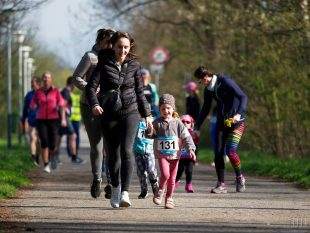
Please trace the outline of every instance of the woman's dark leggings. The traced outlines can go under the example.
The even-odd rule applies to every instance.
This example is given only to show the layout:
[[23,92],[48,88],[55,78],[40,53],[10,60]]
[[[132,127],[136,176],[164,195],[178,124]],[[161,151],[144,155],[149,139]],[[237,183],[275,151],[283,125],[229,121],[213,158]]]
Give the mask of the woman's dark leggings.
[[193,167],[194,163],[192,160],[186,159],[181,159],[179,162],[177,175],[176,177],[176,181],[179,181],[182,176],[184,169],[185,171],[186,179],[186,183],[188,184],[192,182]]
[[121,191],[128,191],[132,175],[133,165],[132,166],[133,150],[133,145],[137,129],[137,126],[140,119],[140,115],[137,111],[129,114],[122,118],[115,120],[108,120],[104,118],[102,124],[103,129],[102,130],[104,136],[107,144],[108,158],[108,166],[111,178],[111,183],[113,187],[117,187],[119,184],[119,172],[121,175]]

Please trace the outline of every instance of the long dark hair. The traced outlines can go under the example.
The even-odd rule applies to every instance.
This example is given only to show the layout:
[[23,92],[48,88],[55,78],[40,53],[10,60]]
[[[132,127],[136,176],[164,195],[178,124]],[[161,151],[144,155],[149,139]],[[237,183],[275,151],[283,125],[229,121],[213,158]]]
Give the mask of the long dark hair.
[[106,38],[109,39],[111,38],[116,31],[112,29],[108,28],[110,29],[106,29],[102,28],[104,29],[100,29],[97,31],[96,44],[99,44],[102,40]]
[[117,42],[120,38],[127,38],[130,42],[130,50],[127,56],[127,57],[132,58],[137,58],[136,51],[136,45],[134,40],[129,33],[125,32],[118,31],[114,33],[110,40],[110,42],[112,45],[113,48]]

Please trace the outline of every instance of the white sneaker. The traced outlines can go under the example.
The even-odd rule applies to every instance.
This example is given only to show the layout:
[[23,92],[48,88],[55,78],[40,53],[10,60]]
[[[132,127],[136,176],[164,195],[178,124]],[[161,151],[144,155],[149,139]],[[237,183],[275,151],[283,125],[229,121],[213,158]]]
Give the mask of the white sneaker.
[[50,166],[48,163],[44,168],[44,172],[49,173],[51,172]]
[[111,196],[110,203],[113,208],[119,208],[120,206],[120,184],[118,187],[114,187],[112,186],[111,192]]
[[129,197],[129,193],[127,191],[123,191],[121,194],[120,207],[130,207],[131,205],[131,203]]

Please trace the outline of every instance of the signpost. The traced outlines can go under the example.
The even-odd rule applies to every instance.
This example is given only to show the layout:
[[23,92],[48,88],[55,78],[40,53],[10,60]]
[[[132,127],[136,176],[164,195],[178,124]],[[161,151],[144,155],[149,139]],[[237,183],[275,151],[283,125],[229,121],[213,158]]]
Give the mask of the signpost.
[[149,57],[152,62],[151,66],[150,64],[150,69],[153,74],[154,72],[155,78],[155,86],[156,84],[158,91],[159,89],[159,82],[160,76],[164,71],[164,64],[170,59],[170,55],[169,51],[165,48],[161,47],[156,47],[150,52]]

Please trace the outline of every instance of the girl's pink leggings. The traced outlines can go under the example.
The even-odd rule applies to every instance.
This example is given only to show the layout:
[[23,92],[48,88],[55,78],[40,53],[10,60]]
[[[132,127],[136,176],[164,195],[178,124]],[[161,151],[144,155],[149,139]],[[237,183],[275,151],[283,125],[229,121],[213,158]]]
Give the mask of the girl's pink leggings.
[[159,189],[164,189],[165,185],[167,185],[166,199],[167,198],[172,197],[175,185],[175,181],[178,168],[179,159],[171,160],[166,159],[168,158],[162,157],[158,159],[159,163],[160,170],[161,172],[160,176]]

